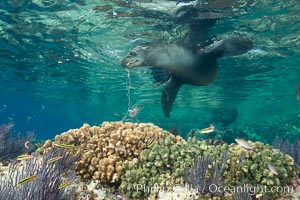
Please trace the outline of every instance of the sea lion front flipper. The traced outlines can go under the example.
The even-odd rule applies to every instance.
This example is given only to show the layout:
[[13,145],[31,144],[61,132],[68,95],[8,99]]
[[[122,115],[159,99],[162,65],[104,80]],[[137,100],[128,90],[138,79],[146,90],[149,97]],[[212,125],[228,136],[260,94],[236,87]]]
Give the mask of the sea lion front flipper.
[[210,54],[216,57],[217,58],[229,56],[236,56],[245,53],[253,48],[253,41],[250,39],[243,37],[232,37],[216,42],[209,46],[204,49],[204,52],[208,54]]
[[151,68],[152,72],[152,75],[154,79],[155,86],[158,86],[164,83],[170,79],[170,73],[164,68],[157,67],[153,67]]
[[170,82],[167,83],[164,88],[162,92],[161,100],[162,106],[163,111],[166,117],[170,117],[170,113],[172,109],[172,106],[175,100],[180,87],[181,87],[182,84],[178,81],[172,77],[171,78]]

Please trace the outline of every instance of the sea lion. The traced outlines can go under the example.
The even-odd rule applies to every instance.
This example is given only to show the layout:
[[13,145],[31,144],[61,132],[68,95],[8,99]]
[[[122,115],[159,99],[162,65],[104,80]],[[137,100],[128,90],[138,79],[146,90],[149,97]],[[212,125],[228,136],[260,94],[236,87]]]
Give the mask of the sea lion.
[[222,57],[239,55],[245,53],[254,47],[252,40],[242,37],[229,37],[229,38],[216,42],[202,49],[196,49],[177,44],[155,44],[144,46],[138,46],[131,50],[121,62],[122,67],[131,68],[141,66],[152,66],[152,73],[156,83],[160,84],[167,82],[163,89],[161,99],[163,111],[166,117],[170,117],[170,113],[177,94],[181,85],[186,84],[198,86],[206,86],[212,83],[217,77],[219,66],[217,62],[217,59]]

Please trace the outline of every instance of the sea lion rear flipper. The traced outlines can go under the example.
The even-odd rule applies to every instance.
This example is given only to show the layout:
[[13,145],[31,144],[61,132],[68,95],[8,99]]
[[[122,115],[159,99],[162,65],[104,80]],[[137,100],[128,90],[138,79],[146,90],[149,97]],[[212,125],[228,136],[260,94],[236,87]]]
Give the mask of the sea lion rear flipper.
[[170,74],[166,69],[158,67],[152,67],[151,70],[152,70],[152,74],[154,79],[155,86],[158,86],[164,83],[170,79]]
[[241,37],[232,37],[216,42],[209,46],[204,49],[205,53],[214,55],[217,58],[229,56],[234,56],[239,55],[245,53],[253,48],[253,41],[247,38]]
[[166,117],[170,117],[170,113],[172,109],[172,106],[175,100],[180,87],[181,87],[182,84],[178,81],[173,78],[172,78],[170,82],[165,86],[162,92],[161,100],[162,106],[163,111]]

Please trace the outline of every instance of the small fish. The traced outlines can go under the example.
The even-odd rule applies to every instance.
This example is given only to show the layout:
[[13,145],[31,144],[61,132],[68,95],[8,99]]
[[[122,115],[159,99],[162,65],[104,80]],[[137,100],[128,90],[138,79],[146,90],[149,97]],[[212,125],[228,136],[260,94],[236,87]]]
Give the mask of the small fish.
[[54,143],[55,146],[62,148],[68,148],[66,149],[70,148],[74,148],[77,146],[72,145],[62,144],[58,144]]
[[115,147],[116,152],[117,151],[120,151],[124,153],[128,152],[127,151],[125,147],[126,146],[119,146]]
[[55,162],[63,158],[62,156],[56,156],[58,157],[54,157],[48,160],[47,163],[48,164]]
[[210,133],[215,131],[215,127],[211,124],[208,128],[201,129],[200,132],[200,133],[205,134]]
[[248,50],[247,54],[254,56],[258,55],[263,56],[268,54],[268,52],[264,50],[260,49],[253,49],[249,51]]
[[60,190],[70,185],[71,185],[72,181],[73,180],[69,180],[59,185],[58,189]]
[[28,159],[32,159],[33,157],[33,155],[28,154],[24,154],[17,157],[18,162],[19,161]]
[[24,144],[25,148],[29,149],[29,141],[26,141]]
[[253,148],[248,142],[243,139],[235,139],[235,140],[238,144],[240,146],[246,149],[253,150]]
[[2,106],[4,108],[0,109],[0,112],[4,111],[7,107],[4,103]]
[[278,175],[278,172],[274,166],[270,163],[268,163],[268,168],[271,172],[272,174],[277,175]]
[[18,185],[22,185],[26,183],[34,180],[34,178],[35,180],[37,176],[35,175],[31,175],[33,176],[30,176],[26,178],[21,180],[18,184]]
[[297,88],[296,95],[299,105],[300,103],[300,82],[299,82]]
[[148,148],[152,146],[153,146],[155,139],[151,139],[147,144],[147,148]]

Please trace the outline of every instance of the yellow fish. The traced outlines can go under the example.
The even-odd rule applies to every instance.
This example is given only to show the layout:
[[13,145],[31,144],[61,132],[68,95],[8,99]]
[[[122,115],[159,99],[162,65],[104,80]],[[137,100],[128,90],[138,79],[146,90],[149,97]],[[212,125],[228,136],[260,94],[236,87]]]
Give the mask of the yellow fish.
[[215,131],[215,127],[211,124],[208,128],[201,129],[200,132],[200,133],[205,134],[210,133]]
[[48,160],[47,163],[48,164],[52,163],[59,160],[63,158],[62,156],[56,156],[58,157],[54,157]]
[[70,185],[71,185],[72,181],[73,180],[69,180],[61,184],[58,188],[60,190]]
[[74,148],[77,146],[72,145],[62,144],[58,144],[54,143],[54,145],[60,148]]
[[35,180],[37,176],[35,175],[31,175],[33,176],[30,176],[26,178],[21,180],[18,184],[18,185],[22,185],[26,183],[34,180],[34,178]]
[[155,143],[155,139],[151,139],[147,144],[147,146],[148,148],[153,146]]
[[33,157],[33,155],[25,154],[18,156],[17,159],[19,161],[28,159],[32,159]]

